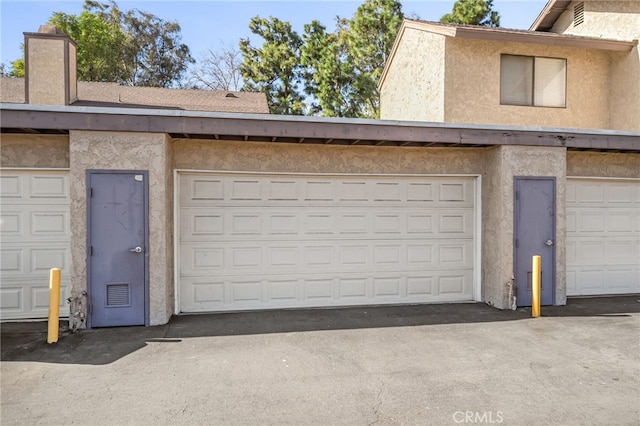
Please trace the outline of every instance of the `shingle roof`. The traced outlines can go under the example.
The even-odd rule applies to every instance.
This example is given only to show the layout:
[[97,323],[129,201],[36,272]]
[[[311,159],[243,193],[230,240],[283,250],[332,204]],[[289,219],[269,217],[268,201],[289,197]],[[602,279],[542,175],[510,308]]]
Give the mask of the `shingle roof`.
[[[266,94],[257,92],[243,92],[217,91],[190,89],[171,89],[151,87],[129,86],[123,86],[116,83],[86,82],[79,81],[78,86],[78,94],[79,100],[73,103],[74,106],[90,106],[171,109],[197,111],[246,113],[269,113]],[[11,78],[0,78],[0,101],[4,103],[25,103],[25,79]]]

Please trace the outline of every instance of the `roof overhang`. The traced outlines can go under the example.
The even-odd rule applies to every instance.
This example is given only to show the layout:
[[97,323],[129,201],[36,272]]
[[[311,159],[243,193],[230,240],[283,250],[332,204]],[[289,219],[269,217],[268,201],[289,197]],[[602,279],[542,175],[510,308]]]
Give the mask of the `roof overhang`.
[[547,45],[567,47],[629,52],[638,44],[638,40],[628,41],[571,35],[553,33],[518,30],[478,26],[458,26],[420,21],[405,20],[406,27],[430,32],[450,37],[494,41]]
[[569,5],[571,4],[572,0],[549,0],[536,19],[529,29],[531,31],[550,31],[553,26],[562,13],[566,10]]
[[492,41],[503,43],[507,42],[590,49],[624,52],[629,52],[638,44],[638,40],[628,41],[552,33],[477,26],[464,26],[405,19],[401,26],[378,84],[380,90],[388,73],[390,65],[393,61],[404,33],[408,29],[414,29],[453,38],[459,38]]
[[594,130],[438,123],[271,115],[260,114],[206,113],[202,112],[61,106],[48,106],[13,104],[2,104],[0,111],[1,132],[6,133],[65,134],[72,130],[164,133],[176,138],[253,141],[283,143],[349,145],[427,147],[481,147],[505,145],[542,146],[611,151],[640,151],[640,132]]

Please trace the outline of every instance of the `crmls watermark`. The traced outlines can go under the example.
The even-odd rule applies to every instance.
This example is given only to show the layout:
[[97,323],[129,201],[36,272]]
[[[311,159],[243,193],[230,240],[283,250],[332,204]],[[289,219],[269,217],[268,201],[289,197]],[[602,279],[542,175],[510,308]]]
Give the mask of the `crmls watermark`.
[[489,411],[480,412],[476,411],[456,411],[453,415],[453,419],[455,423],[462,424],[501,424],[504,420],[502,411],[495,411],[497,412]]

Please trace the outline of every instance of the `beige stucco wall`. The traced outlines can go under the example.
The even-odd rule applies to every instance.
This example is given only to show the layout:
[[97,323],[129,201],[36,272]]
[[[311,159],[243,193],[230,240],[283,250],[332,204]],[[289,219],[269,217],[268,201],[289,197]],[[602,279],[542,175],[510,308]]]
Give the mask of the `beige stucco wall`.
[[[594,128],[611,129],[608,104],[609,92],[609,54],[605,51],[516,43],[499,43],[491,41],[447,38],[445,122],[501,124],[523,126]],[[507,54],[567,58],[567,77],[566,108],[500,105],[500,54]]]
[[316,173],[407,174],[481,174],[484,150],[480,148],[428,148],[313,145],[249,142],[175,139],[173,143],[174,149],[174,167],[180,169],[230,171]]
[[69,71],[68,80],[69,100],[70,104],[77,100],[78,100],[77,85],[77,48],[73,43],[69,43],[69,58],[68,73]]
[[[552,28],[551,32],[567,34],[624,40],[631,40],[638,39],[640,35],[640,2],[636,0],[616,1],[608,1],[602,0],[588,1],[575,1],[571,3],[558,19]],[[573,23],[574,15],[574,6],[578,3],[584,3],[584,22],[574,27]]]
[[434,34],[410,28],[406,28],[401,37],[399,44],[381,87],[380,114],[381,119],[424,121],[440,122],[444,121],[444,98],[445,94],[444,79],[445,68],[444,59],[445,36]]
[[28,103],[33,104],[56,105],[65,105],[66,99],[65,62],[65,44],[67,41],[63,39],[43,38],[34,38],[28,38],[26,53],[27,69]]
[[483,184],[482,257],[483,261],[482,278],[482,296],[484,302],[502,309],[515,308],[515,291],[513,287],[514,261],[514,176],[554,176],[556,180],[556,295],[556,304],[562,305],[566,303],[566,212],[565,208],[566,162],[566,150],[561,148],[505,146],[492,147],[487,151]]
[[602,177],[625,178],[640,178],[640,153],[609,153],[593,152],[567,151],[567,176],[576,177]]
[[[558,33],[624,40],[640,40],[640,1],[599,1],[584,1],[584,22],[577,26],[573,26],[574,12],[574,7],[578,2],[574,2],[563,12],[550,31]],[[609,95],[610,103],[611,129],[640,130],[640,53],[637,46],[630,52],[611,52],[611,91]]]
[[110,132],[71,131],[70,136],[70,155],[71,171],[70,175],[71,213],[72,291],[74,295],[87,289],[86,251],[86,171],[90,169],[149,170],[149,281],[150,321],[151,325],[165,324],[169,319],[173,308],[173,302],[170,298],[173,292],[173,247],[171,243],[172,223],[171,159],[168,152],[170,148],[166,134]]
[[56,136],[44,135],[16,134],[9,134],[8,133],[0,135],[0,167],[39,168],[69,168],[69,137],[65,135]]

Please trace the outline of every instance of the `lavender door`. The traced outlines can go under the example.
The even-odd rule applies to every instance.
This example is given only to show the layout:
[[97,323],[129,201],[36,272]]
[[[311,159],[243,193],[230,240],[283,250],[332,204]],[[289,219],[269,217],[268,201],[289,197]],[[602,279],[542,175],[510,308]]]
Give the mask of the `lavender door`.
[[555,178],[515,177],[515,215],[514,220],[515,272],[516,300],[517,306],[531,306],[532,288],[532,257],[539,254],[542,258],[541,305],[550,305],[554,304],[555,278]]
[[147,246],[147,172],[126,172],[88,171],[88,268],[91,327],[144,325],[146,317],[145,312],[147,292],[146,278]]

